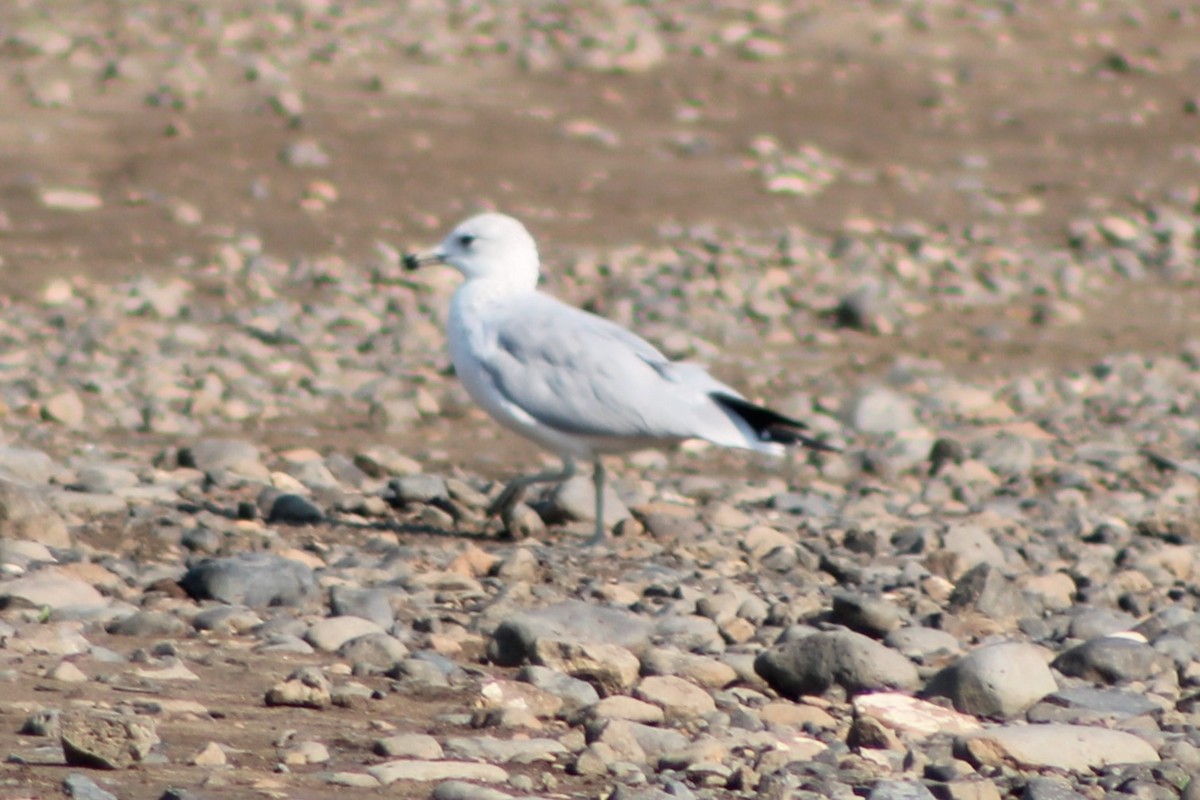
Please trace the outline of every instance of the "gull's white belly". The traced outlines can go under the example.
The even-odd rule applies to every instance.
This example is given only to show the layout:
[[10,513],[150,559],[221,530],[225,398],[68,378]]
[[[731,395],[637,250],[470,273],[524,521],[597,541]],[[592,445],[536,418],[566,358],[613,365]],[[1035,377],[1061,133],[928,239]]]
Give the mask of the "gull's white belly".
[[484,297],[482,303],[460,288],[452,301],[448,329],[448,342],[452,360],[459,379],[473,400],[495,420],[508,429],[559,455],[591,459],[598,452],[607,452],[606,448],[598,447],[586,437],[577,436],[556,430],[540,422],[502,395],[482,364],[480,355],[495,347],[494,334],[478,321],[484,317],[477,306],[487,303]]

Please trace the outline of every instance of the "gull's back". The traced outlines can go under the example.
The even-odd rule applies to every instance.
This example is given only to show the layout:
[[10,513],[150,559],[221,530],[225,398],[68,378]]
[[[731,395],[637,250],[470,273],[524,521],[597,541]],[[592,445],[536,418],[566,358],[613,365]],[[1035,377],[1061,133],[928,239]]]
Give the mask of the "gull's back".
[[[558,451],[565,436],[578,445],[571,454],[579,455],[635,449],[652,444],[700,437],[721,445],[771,451],[777,449],[758,440],[747,426],[710,397],[715,392],[740,396],[696,365],[672,363],[648,342],[612,322],[535,291],[490,298],[484,285],[466,284],[458,291],[452,311],[451,349],[462,380],[472,397],[502,423]],[[546,428],[551,442],[537,436],[537,428]]]

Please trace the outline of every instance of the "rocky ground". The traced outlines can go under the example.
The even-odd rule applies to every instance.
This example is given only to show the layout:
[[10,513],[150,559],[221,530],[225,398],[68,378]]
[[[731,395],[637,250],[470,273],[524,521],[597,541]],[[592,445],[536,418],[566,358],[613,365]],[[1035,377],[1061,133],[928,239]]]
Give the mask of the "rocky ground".
[[[6,0],[0,17],[0,798],[501,797],[727,798],[1200,798],[1200,281],[1200,8],[1184,2],[565,3],[105,2]],[[695,445],[613,461],[612,545],[588,549],[589,480],[530,497],[515,538],[484,514],[504,479],[549,460],[474,410],[449,369],[442,331],[453,274],[402,275],[400,253],[435,242],[461,216],[488,207],[521,216],[541,241],[550,291],[638,329],[672,356],[693,359],[845,448],[781,464]]]

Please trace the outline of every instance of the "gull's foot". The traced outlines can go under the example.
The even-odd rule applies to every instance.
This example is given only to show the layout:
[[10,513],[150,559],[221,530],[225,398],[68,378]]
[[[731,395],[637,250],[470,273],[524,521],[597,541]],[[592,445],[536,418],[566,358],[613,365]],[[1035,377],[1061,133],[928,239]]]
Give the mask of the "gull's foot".
[[514,507],[519,504],[524,487],[514,483],[507,486],[488,507],[485,513],[490,517],[498,517],[502,518],[512,513]]
[[598,520],[595,525],[594,535],[585,543],[590,547],[598,547],[607,545],[609,541],[608,533],[602,520]]

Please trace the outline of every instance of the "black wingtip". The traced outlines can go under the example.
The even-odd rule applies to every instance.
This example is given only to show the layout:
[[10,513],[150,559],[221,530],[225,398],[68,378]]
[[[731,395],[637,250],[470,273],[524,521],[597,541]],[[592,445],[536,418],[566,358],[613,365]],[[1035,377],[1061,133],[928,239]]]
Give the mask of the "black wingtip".
[[789,446],[799,445],[819,452],[842,452],[839,448],[807,435],[803,431],[809,429],[806,424],[740,398],[720,392],[714,392],[709,395],[719,404],[745,421],[764,442],[771,442]]

